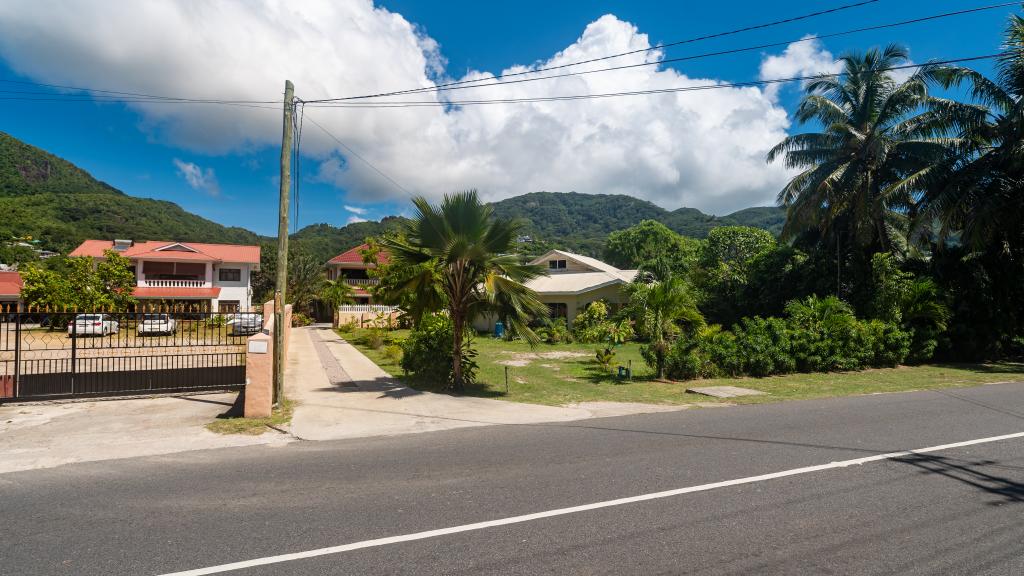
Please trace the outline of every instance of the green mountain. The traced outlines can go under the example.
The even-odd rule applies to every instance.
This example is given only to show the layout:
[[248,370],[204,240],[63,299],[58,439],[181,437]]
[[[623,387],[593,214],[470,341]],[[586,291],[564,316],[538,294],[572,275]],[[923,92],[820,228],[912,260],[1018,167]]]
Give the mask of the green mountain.
[[226,227],[188,212],[171,202],[129,196],[95,178],[69,162],[0,131],[0,215],[0,239],[29,236],[39,240],[41,247],[62,252],[69,251],[86,238],[128,238],[136,240],[189,240],[202,242],[253,243],[259,240],[259,235],[242,228]]
[[[185,240],[228,243],[270,243],[274,240],[239,227],[226,227],[183,210],[174,203],[127,195],[66,161],[0,131],[0,215],[0,239],[30,236],[40,241],[40,247],[66,253],[87,238],[128,238],[136,240]],[[778,234],[784,220],[784,210],[773,207],[748,208],[720,218],[689,207],[668,211],[652,203],[624,195],[535,192],[493,203],[496,215],[505,218],[521,218],[527,222],[526,233],[535,241],[522,247],[528,253],[550,246],[600,256],[607,233],[628,227],[646,219],[658,220],[681,234],[702,239],[715,226],[732,225],[756,226]],[[379,222],[359,222],[340,227],[323,224],[309,225],[290,236],[294,247],[322,261],[363,242],[366,237],[378,235],[402,221],[400,217],[388,217]]]
[[619,195],[543,192],[534,192],[500,201],[494,204],[495,212],[499,217],[524,219],[528,222],[527,232],[535,240],[589,255],[600,256],[607,233],[632,226],[645,219],[659,221],[680,234],[696,238],[704,238],[713,227],[736,225],[760,227],[778,234],[785,219],[785,209],[774,207],[749,208],[721,217],[705,214],[697,209],[685,208],[669,211],[650,202],[627,196]]

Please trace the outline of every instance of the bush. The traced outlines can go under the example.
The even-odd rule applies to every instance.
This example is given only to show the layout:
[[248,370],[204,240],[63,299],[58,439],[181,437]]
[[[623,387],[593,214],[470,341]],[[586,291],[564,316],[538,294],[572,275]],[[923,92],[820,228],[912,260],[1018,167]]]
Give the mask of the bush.
[[344,323],[340,323],[338,327],[338,331],[342,333],[350,333],[354,331],[357,325],[356,320],[352,319]]
[[855,370],[864,366],[864,360],[871,357],[870,336],[859,323],[850,306],[835,296],[821,298],[812,296],[805,299],[792,301],[786,307],[793,354],[797,369],[804,372],[821,372]]
[[218,314],[209,317],[203,322],[207,327],[216,328],[223,327],[227,325],[227,317],[223,315]]
[[296,312],[292,314],[291,321],[292,327],[298,327],[307,326],[313,323],[313,320],[308,316],[302,313]]
[[870,364],[875,367],[893,367],[905,362],[911,349],[912,334],[903,330],[897,325],[876,320],[865,323],[871,335],[872,353]]
[[403,354],[403,350],[401,346],[397,344],[391,344],[383,348],[383,356],[390,361],[394,362],[398,361],[402,358]]
[[[418,327],[400,344],[402,352],[400,365],[404,371],[418,381],[434,384],[444,383],[449,388],[455,383],[452,368],[452,355],[453,329],[450,317],[440,314],[423,316]],[[476,382],[477,363],[475,362],[476,352],[472,347],[472,341],[467,330],[467,337],[463,345],[463,355],[461,359],[464,382],[471,385]]]
[[539,338],[544,342],[549,344],[570,343],[573,341],[572,335],[567,326],[566,319],[562,318],[556,318],[554,319],[545,319],[545,325],[535,331]]
[[726,358],[730,361],[727,365],[724,358],[718,364],[724,371],[728,366],[730,375],[743,374],[759,377],[793,372],[797,366],[793,355],[790,330],[782,319],[753,317],[742,319],[740,324],[733,327],[735,356]]
[[608,320],[608,312],[606,304],[599,300],[589,304],[585,310],[576,316],[574,320],[572,333],[575,340],[582,343],[597,343],[606,340],[609,333],[614,325]]

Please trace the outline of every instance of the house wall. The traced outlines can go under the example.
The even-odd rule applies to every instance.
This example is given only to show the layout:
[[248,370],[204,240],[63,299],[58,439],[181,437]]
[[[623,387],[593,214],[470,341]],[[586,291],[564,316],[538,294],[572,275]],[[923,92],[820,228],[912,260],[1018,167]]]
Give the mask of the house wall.
[[[574,320],[578,313],[583,311],[589,303],[603,299],[613,306],[626,304],[627,299],[622,290],[625,284],[615,284],[575,295],[538,294],[538,299],[545,304],[565,303],[567,308],[567,324],[571,327]],[[477,318],[473,324],[474,330],[492,332],[497,318],[489,315]]]
[[[222,263],[217,265],[213,266],[212,276],[213,286],[221,288],[220,297],[213,302],[214,309],[216,309],[220,300],[231,301],[238,301],[240,306],[244,309],[251,308],[251,283],[252,265],[247,263]],[[241,270],[240,275],[240,280],[236,282],[224,281],[219,280],[219,268],[237,268]]]

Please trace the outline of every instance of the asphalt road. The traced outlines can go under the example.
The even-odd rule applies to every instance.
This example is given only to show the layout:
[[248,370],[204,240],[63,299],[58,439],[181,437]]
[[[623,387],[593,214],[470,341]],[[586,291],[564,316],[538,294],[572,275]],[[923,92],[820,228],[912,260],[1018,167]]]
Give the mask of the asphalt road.
[[[163,574],[442,528],[908,450],[1024,432],[1024,384],[1005,384],[976,388],[687,411],[543,425],[497,426],[385,438],[198,451],[165,456],[71,465],[52,469],[0,475],[0,574]],[[238,575],[427,574],[1024,574],[1024,437],[816,471],[504,525],[225,572]]]

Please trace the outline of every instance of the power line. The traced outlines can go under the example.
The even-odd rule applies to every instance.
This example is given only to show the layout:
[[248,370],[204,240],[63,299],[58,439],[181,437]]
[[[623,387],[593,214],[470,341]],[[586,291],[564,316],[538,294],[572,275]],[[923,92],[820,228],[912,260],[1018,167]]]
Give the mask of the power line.
[[[708,84],[694,86],[595,94],[478,100],[430,101],[337,102],[314,105],[319,108],[394,108],[417,107],[444,107],[470,105],[525,103],[581,100],[698,91],[732,88],[752,87],[786,83],[832,77],[840,77],[848,75],[844,72],[782,78],[758,80],[743,82]],[[921,64],[911,64],[880,69],[879,72],[892,71],[990,59],[997,58],[1007,53],[1001,53],[928,62]]]
[[[496,80],[488,84],[461,85],[457,86],[441,85],[437,87],[421,89],[418,93],[450,91],[499,86],[607,72],[651,66],[656,66],[717,56],[727,55],[826,39],[920,23],[949,17],[958,16],[1017,5],[1018,1],[1014,1],[938,14],[895,22],[864,27],[826,34],[807,36],[797,39],[704,53],[655,61],[629,64],[593,70],[588,70],[505,81],[497,81],[501,76],[471,81]],[[314,103],[345,101],[350,99],[323,99],[308,101]]]
[[[41,83],[29,81],[8,79],[0,79],[0,83],[26,85],[94,93],[108,96],[99,96],[100,98],[107,97],[113,98],[126,97],[132,97],[138,99],[132,101],[162,101],[208,103],[234,103],[257,104],[283,104],[282,100],[245,100],[211,99],[192,98],[110,90],[66,85]],[[45,94],[57,96],[50,92],[37,92],[0,90],[1,93]],[[93,93],[92,98],[98,98]],[[71,97],[80,95],[67,95]]]
[[411,197],[415,196],[396,181],[359,154],[319,123],[315,121],[312,117],[307,117],[308,120],[341,146],[353,156],[357,158],[368,166],[398,189]]
[[315,100],[309,100],[308,102],[320,102],[364,99],[424,92],[454,86],[513,77],[575,66],[612,59],[624,56],[652,51],[670,47],[738,34],[808,19],[879,2],[881,0],[864,0],[858,2],[802,15],[727,31],[666,43],[660,43],[653,46],[555,66],[546,67],[528,71],[505,74],[483,79],[458,81],[446,83],[431,87],[423,87],[375,94]]

